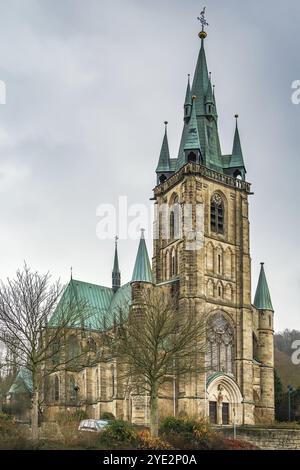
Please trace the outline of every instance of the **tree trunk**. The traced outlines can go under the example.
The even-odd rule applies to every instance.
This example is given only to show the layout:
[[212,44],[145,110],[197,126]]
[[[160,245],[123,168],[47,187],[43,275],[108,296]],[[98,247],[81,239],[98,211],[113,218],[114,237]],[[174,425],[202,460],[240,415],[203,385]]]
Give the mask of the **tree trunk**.
[[38,387],[34,385],[33,392],[32,400],[31,419],[31,432],[33,442],[38,440],[38,424],[39,396]]
[[151,436],[156,437],[158,436],[158,389],[157,385],[154,385],[151,391],[150,396],[150,430]]

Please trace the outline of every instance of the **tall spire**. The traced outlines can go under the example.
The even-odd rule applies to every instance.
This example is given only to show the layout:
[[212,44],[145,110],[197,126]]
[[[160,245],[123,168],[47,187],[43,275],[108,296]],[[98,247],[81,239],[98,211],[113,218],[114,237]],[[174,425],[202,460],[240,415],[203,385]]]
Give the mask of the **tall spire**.
[[115,248],[114,261],[112,275],[112,288],[115,293],[119,288],[121,284],[121,274],[119,269],[118,252],[117,246],[118,238],[116,235],[115,240]]
[[144,234],[145,229],[141,229],[141,236],[139,245],[136,259],[133,273],[132,278],[132,282],[145,282],[152,283],[153,281],[151,266],[145,241]]
[[273,312],[273,308],[270,294],[268,286],[264,269],[264,263],[261,263],[261,268],[258,283],[254,301],[254,305],[257,309],[262,310],[272,310]]
[[207,64],[205,51],[204,46],[204,37],[201,37],[201,45],[199,53],[193,80],[192,89],[192,94],[197,96],[196,111],[197,115],[201,115],[205,114],[204,104],[205,98],[207,92],[209,81],[209,77]]

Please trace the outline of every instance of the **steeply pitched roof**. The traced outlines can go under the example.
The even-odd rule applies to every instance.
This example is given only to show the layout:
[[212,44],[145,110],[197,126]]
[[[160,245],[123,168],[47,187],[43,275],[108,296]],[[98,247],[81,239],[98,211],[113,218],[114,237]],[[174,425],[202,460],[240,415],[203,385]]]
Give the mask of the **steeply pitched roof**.
[[8,392],[8,394],[15,394],[22,393],[26,392],[31,394],[33,390],[32,375],[31,371],[24,367],[21,367],[21,368],[11,386]]
[[133,273],[132,278],[132,282],[137,281],[147,282],[152,283],[153,281],[151,266],[148,254],[147,248],[144,237],[144,232],[142,229],[141,237],[139,245],[136,259]]
[[183,104],[187,105],[191,105],[192,103],[192,99],[190,83],[190,75],[188,75],[188,81],[186,93],[185,99],[185,103]]
[[131,288],[129,283],[122,286],[114,293],[112,288],[101,286],[76,280],[71,280],[64,292],[62,297],[49,323],[49,327],[53,327],[58,326],[61,308],[62,310],[70,299],[76,305],[82,303],[84,307],[82,322],[76,318],[76,323],[69,326],[77,329],[82,327],[93,330],[101,330],[104,324],[108,327],[113,325],[116,306],[120,306],[123,300],[124,313],[128,312],[131,299]]
[[117,241],[115,244],[115,252],[114,257],[113,272],[116,273],[120,273],[118,257]]
[[167,128],[167,122],[165,122],[165,131],[164,135],[161,149],[159,159],[158,165],[156,171],[157,172],[169,172],[170,170],[170,156],[168,143]]
[[242,149],[240,139],[237,121],[236,120],[236,125],[234,139],[232,153],[232,155],[230,163],[230,167],[244,168],[245,167],[244,162]]
[[273,312],[273,308],[270,294],[268,286],[264,269],[264,263],[261,263],[261,268],[258,283],[253,306],[254,305],[257,309],[264,310],[272,310]]
[[201,115],[205,114],[204,103],[208,87],[209,79],[207,64],[205,51],[204,46],[204,39],[201,39],[201,45],[194,75],[192,87],[192,95],[195,95],[197,97],[196,108],[196,114]]

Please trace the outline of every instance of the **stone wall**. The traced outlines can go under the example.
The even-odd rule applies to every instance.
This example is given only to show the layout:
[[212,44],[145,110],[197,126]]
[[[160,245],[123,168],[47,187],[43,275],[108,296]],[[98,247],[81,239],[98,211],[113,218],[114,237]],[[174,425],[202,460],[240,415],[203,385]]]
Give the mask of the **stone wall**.
[[[298,429],[280,428],[275,428],[241,427],[237,427],[236,432],[236,438],[238,439],[247,441],[264,450],[300,450],[300,426]],[[220,430],[227,438],[233,438],[233,428],[221,428]]]

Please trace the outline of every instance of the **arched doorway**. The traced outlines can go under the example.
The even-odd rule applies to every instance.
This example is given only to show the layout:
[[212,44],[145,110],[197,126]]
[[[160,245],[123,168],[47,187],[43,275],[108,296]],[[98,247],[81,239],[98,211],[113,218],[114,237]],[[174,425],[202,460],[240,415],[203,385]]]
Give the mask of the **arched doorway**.
[[220,373],[215,373],[207,379],[207,390],[206,394],[207,398],[207,415],[212,424],[221,425],[242,424],[243,420],[243,400],[241,392],[237,383],[231,376]]

